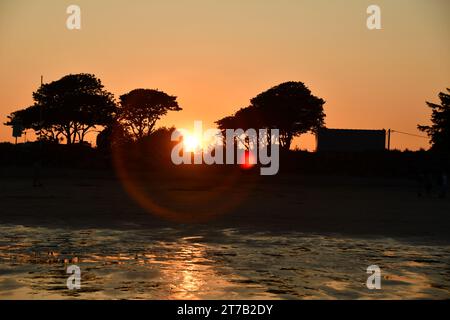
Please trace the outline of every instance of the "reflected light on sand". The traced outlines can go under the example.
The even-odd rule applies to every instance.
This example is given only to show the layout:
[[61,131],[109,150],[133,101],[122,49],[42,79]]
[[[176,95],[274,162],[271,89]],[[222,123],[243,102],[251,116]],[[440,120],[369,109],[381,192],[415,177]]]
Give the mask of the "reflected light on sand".
[[212,262],[206,258],[205,246],[195,243],[181,243],[175,257],[166,268],[161,269],[162,276],[171,284],[168,299],[198,299],[207,292],[222,289],[230,284],[225,281],[214,281],[219,278],[215,273],[214,268],[207,264]]
[[[93,299],[332,299],[340,298],[353,299],[387,299],[448,298],[450,294],[450,283],[447,278],[449,245],[413,245],[389,239],[358,239],[318,236],[307,236],[295,233],[287,235],[245,232],[227,229],[216,232],[188,232],[184,229],[120,230],[71,230],[0,226],[0,299],[57,299],[70,298]],[[66,288],[66,262],[76,259],[82,270],[83,290],[74,292]],[[382,290],[369,291],[366,286],[366,269],[368,261],[379,264],[382,269]]]

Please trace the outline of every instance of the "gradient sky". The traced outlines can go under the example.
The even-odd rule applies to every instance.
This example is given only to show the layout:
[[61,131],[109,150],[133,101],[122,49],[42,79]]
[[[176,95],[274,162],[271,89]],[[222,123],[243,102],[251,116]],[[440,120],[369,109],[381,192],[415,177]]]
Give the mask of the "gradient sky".
[[[80,0],[76,1],[50,0],[0,0],[0,122],[5,122],[8,113],[32,104],[32,92],[38,88],[41,73],[47,83],[70,73],[93,72],[116,97],[135,88],[157,88],[177,97],[183,111],[170,114],[158,123],[191,129],[195,120],[203,120],[206,126],[213,126],[214,121],[249,104],[249,99],[266,89],[285,81],[303,81],[316,96],[325,99],[326,125],[331,128],[392,129],[419,134],[415,126],[429,122],[430,111],[425,104],[425,100],[438,101],[437,94],[450,86],[450,0],[270,0],[142,0]],[[400,149],[416,149],[428,146],[428,140],[395,134],[392,138],[392,147]],[[378,3],[382,11],[382,30],[369,31],[366,26],[367,6]],[[66,29],[66,7],[74,3],[81,7],[82,30]],[[0,141],[12,141],[11,128],[0,125]],[[314,138],[306,137],[295,142],[302,148],[314,149]]]

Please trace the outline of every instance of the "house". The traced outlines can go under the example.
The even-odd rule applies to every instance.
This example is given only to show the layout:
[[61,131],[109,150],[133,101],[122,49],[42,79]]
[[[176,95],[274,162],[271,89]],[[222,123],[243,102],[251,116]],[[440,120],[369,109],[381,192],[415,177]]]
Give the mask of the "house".
[[318,130],[316,137],[316,152],[351,152],[374,151],[381,151],[385,150],[386,142],[386,130],[370,130],[348,129],[332,129],[324,128]]

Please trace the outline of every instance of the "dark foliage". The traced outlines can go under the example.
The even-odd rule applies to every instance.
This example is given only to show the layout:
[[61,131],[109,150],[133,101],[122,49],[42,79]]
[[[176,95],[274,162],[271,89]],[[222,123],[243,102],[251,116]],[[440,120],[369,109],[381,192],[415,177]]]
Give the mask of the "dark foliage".
[[432,102],[426,102],[427,104],[432,110],[431,120],[432,124],[431,126],[424,126],[420,125],[418,126],[419,130],[426,132],[430,138],[430,142],[433,150],[442,153],[450,154],[450,89],[447,89],[448,93],[441,92],[439,95],[441,102],[440,104],[430,103]]
[[309,131],[315,132],[324,125],[324,121],[325,115],[323,110],[324,100],[313,95],[309,89],[301,82],[287,82],[276,86],[258,95],[252,99],[250,107],[242,108],[233,115],[221,119],[216,122],[220,130],[241,128],[245,130],[249,128],[260,129],[279,129],[280,137],[280,145],[285,150],[289,150],[293,138]]
[[135,89],[120,97],[119,114],[118,120],[134,140],[138,140],[143,138],[152,134],[155,129],[156,122],[169,111],[178,111],[182,110],[177,103],[175,96],[171,96],[161,91],[150,89]]
[[86,134],[95,129],[97,125],[104,126],[110,125],[114,118],[116,111],[116,106],[112,94],[104,90],[101,81],[91,74],[72,74],[47,84],[43,84],[37,91],[33,93],[34,105],[30,107],[20,110],[14,112],[8,116],[9,121],[5,125],[12,125],[16,122],[20,122],[25,129],[31,129],[35,130],[42,140],[53,141],[58,142],[64,138],[67,144],[84,141]]

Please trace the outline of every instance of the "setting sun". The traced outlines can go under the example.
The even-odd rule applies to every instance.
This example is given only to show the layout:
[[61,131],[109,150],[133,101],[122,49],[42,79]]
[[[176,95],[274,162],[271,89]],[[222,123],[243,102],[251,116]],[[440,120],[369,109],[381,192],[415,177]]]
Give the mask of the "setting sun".
[[188,152],[194,152],[199,150],[202,149],[202,143],[200,138],[195,135],[187,133],[184,133],[183,136],[183,146],[185,151]]
[[383,303],[430,300],[401,308],[403,318],[448,305],[450,298],[450,69],[450,0],[229,0],[225,1],[197,0],[64,0],[0,0],[0,300],[1,314],[26,311],[49,314],[50,302],[80,309],[110,303],[125,311],[169,319],[288,318],[303,311],[354,314],[353,303],[369,310],[377,308],[380,320],[386,320]]

